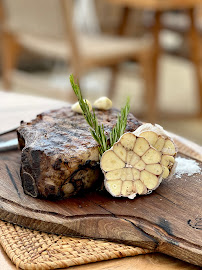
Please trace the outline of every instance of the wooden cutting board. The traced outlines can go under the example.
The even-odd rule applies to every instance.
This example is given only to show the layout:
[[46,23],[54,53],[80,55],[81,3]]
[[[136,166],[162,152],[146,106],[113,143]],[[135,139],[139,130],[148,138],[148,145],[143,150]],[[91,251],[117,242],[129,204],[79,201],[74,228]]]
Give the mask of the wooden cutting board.
[[[164,253],[191,263],[202,266],[202,175],[196,174],[192,176],[183,175],[181,178],[172,177],[171,181],[165,180],[155,192],[148,196],[140,196],[133,200],[118,198],[114,198],[104,192],[100,193],[96,192],[73,198],[59,201],[50,201],[35,199],[25,195],[21,186],[20,172],[20,151],[12,151],[0,154],[0,219],[30,228],[52,233],[99,239],[105,239],[148,248],[158,252]],[[202,154],[200,146],[194,148],[191,142],[187,147],[186,142],[177,140],[181,153],[186,153],[197,158],[202,161]],[[200,165],[202,169],[202,162],[198,161]]]

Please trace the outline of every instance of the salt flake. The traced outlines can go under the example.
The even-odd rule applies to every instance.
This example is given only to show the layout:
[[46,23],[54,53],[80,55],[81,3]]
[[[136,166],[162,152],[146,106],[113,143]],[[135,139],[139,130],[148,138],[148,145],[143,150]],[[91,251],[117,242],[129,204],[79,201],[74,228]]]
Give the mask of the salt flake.
[[175,172],[176,178],[181,178],[181,175],[186,174],[189,176],[190,176],[194,174],[201,173],[201,169],[199,165],[195,160],[189,159],[178,157],[174,160],[176,160],[177,164]]

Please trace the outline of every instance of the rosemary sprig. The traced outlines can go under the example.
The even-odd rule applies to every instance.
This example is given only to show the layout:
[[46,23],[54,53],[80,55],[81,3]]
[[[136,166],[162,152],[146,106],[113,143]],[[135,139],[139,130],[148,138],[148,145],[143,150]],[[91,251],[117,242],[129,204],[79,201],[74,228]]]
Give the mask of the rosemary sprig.
[[118,140],[124,132],[125,129],[127,124],[127,117],[130,109],[129,98],[127,100],[125,107],[121,109],[121,115],[118,115],[117,123],[116,124],[113,128],[109,135],[110,140],[108,143],[107,135],[106,137],[104,127],[102,124],[101,127],[98,123],[97,117],[96,117],[94,109],[92,113],[90,112],[89,107],[87,103],[83,98],[79,86],[74,82],[74,78],[72,74],[70,76],[70,81],[72,88],[78,99],[81,108],[83,113],[83,115],[90,127],[90,131],[93,138],[98,142],[99,146],[99,152],[101,156],[104,152],[112,147],[114,143],[118,141]]

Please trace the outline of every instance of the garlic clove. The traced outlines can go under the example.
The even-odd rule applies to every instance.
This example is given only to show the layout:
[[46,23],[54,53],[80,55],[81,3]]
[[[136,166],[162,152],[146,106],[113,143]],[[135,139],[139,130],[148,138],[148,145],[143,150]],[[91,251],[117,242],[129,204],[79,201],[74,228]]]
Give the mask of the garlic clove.
[[112,102],[109,98],[105,97],[101,97],[95,101],[93,105],[95,108],[103,110],[109,110],[112,106]]
[[[77,102],[73,104],[71,108],[72,110],[73,111],[79,113],[80,113],[82,114],[82,110],[80,106],[79,102]],[[92,110],[92,106],[89,100],[85,99],[85,100],[87,103],[89,107],[90,112]]]

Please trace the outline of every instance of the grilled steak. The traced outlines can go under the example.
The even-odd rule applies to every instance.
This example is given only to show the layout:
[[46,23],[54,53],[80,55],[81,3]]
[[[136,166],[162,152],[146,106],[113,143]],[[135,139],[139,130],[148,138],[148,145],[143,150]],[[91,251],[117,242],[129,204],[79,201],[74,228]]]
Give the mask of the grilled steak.
[[[35,119],[28,123],[22,122],[17,132],[20,147],[22,151],[21,160],[21,176],[23,188],[25,193],[33,197],[54,198],[63,198],[75,195],[85,190],[99,185],[103,178],[99,164],[99,160],[98,145],[92,137],[90,133],[88,124],[82,115],[72,111],[70,106],[57,110],[49,111],[38,115]],[[103,123],[108,134],[116,123],[118,111],[117,109],[112,109],[108,111],[97,110],[96,113],[99,123]],[[129,114],[126,131],[132,131],[142,124],[131,114]]]

